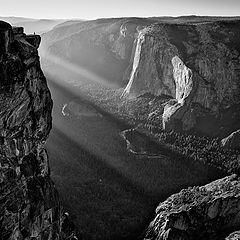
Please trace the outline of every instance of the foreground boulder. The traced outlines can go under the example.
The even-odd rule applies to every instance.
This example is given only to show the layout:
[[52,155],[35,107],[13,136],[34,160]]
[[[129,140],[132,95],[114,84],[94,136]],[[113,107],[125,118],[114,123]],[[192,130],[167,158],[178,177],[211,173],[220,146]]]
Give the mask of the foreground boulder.
[[232,233],[224,240],[239,240],[240,238],[240,231],[237,231]]
[[234,132],[227,137],[223,139],[222,139],[221,143],[223,147],[229,148],[233,148],[238,149],[240,148],[240,130],[238,130]]
[[240,179],[237,175],[233,175],[215,181],[204,186],[198,187],[193,187],[181,190],[182,191],[171,196],[165,201],[160,204],[157,209],[155,219],[150,224],[146,233],[145,240],[178,240],[219,239],[219,236],[228,235],[230,231],[238,230],[240,226]]
[[0,134],[0,239],[37,239],[42,240],[49,239],[59,239],[61,227],[61,210],[59,202],[59,198],[53,183],[50,178],[49,161],[44,145],[50,131],[52,124],[52,119],[51,115],[52,107],[52,101],[46,80],[40,67],[39,58],[37,48],[40,42],[40,36],[26,36],[21,28],[12,29],[10,25],[4,22],[0,22]]

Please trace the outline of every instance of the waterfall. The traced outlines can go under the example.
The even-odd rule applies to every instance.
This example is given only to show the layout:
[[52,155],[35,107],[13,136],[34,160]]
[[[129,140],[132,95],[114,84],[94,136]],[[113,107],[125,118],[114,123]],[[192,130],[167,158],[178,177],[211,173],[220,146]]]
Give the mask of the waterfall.
[[145,39],[145,35],[141,32],[140,31],[138,36],[137,43],[137,44],[134,57],[132,71],[130,77],[130,79],[128,83],[121,96],[122,97],[123,97],[127,94],[129,94],[131,88],[135,75],[137,69],[139,64],[141,53],[142,45]]

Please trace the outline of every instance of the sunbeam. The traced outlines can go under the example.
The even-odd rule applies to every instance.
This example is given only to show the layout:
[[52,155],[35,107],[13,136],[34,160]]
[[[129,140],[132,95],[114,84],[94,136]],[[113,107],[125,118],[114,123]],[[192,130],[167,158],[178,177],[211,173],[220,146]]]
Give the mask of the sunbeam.
[[90,84],[99,84],[107,88],[118,88],[119,86],[103,78],[91,71],[81,66],[54,55],[45,49],[41,49],[40,52],[41,56],[41,60],[45,70],[48,74],[49,71],[52,74],[56,73],[58,83],[67,83],[72,85],[70,86],[81,87],[81,84],[84,80],[84,83],[88,82]]

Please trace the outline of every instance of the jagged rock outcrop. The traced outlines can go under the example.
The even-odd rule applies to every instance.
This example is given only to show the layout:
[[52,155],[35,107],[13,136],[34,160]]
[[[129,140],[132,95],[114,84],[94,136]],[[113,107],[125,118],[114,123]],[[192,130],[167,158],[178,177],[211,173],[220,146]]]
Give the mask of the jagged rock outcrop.
[[237,231],[232,233],[224,240],[239,240],[240,238],[240,231]]
[[231,148],[235,149],[233,148],[237,148],[240,149],[240,129],[232,133],[227,137],[221,140],[221,143],[223,147]]
[[198,187],[191,187],[171,196],[165,201],[160,204],[157,209],[155,219],[150,224],[146,233],[145,240],[177,240],[220,239],[219,237],[226,237],[231,231],[239,229],[240,223],[240,186],[239,177],[236,175],[232,175],[215,181],[204,186]]
[[12,28],[8,23],[0,21],[0,26],[0,136],[0,239],[6,240],[9,239],[15,240],[28,239],[59,239],[61,224],[61,210],[57,193],[53,183],[50,178],[49,161],[44,145],[50,131],[52,123],[51,110],[52,112],[52,102],[49,90],[47,86],[46,80],[40,67],[39,58],[37,49],[40,43],[40,36],[35,35],[30,37],[25,35],[22,28]]
[[[144,35],[139,35],[144,41],[138,41],[141,46],[141,51],[135,53],[139,55],[138,65],[133,64],[132,71],[135,74],[129,75],[130,82],[125,91],[134,96],[138,96],[143,94],[149,92],[155,95],[170,95],[173,99],[165,107],[165,111],[163,117],[163,127],[168,130],[182,130],[186,131],[191,130],[213,136],[224,136],[239,128],[240,121],[240,86],[239,82],[240,72],[240,46],[239,42],[240,30],[240,21],[226,21],[195,23],[181,24],[155,24],[141,31]],[[179,102],[179,97],[183,94],[184,101]]]

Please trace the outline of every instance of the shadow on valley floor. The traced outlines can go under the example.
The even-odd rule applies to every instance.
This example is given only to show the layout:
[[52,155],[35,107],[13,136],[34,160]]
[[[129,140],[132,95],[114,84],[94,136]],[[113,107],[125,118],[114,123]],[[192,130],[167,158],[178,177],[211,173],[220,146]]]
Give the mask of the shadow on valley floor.
[[[145,218],[150,219],[157,201],[152,198],[152,194],[147,192],[143,187],[125,176],[117,169],[105,162],[107,161],[99,156],[95,156],[87,150],[83,148],[63,134],[60,130],[53,128],[51,137],[48,142],[48,148],[50,157],[52,164],[52,176],[60,192],[61,198],[64,206],[71,214],[79,231],[80,236],[82,235],[84,239],[131,239],[138,236],[147,223]],[[149,212],[149,205],[153,206]]]
[[[52,174],[53,179],[57,186],[65,209],[70,212],[79,231],[79,235],[86,239],[133,239],[140,235],[142,231],[147,225],[154,214],[155,208],[160,200],[164,200],[169,195],[189,185],[209,182],[214,176],[210,177],[211,172],[205,172],[205,170],[195,166],[195,171],[188,166],[184,166],[183,162],[176,163],[170,159],[147,160],[147,162],[142,159],[135,159],[131,157],[125,161],[116,164],[115,159],[112,159],[113,165],[109,164],[109,160],[104,159],[91,153],[69,138],[56,128],[53,128],[51,136],[48,141],[48,148],[51,162]],[[130,172],[126,165],[129,160]],[[124,176],[123,168],[126,171]]]
[[117,123],[119,127],[123,130],[132,128],[133,126],[122,120],[117,118],[113,115],[94,103],[89,100],[87,95],[85,94],[79,89],[75,87],[71,87],[70,85],[66,83],[58,84],[56,80],[50,77],[48,80],[48,84],[54,99],[54,107],[53,111],[61,105],[61,108],[65,102],[71,100],[73,100],[80,104],[85,104],[90,106],[93,108],[105,117],[110,119]]
[[[119,133],[128,126],[96,107],[84,97],[77,94],[77,89],[74,93],[48,80],[54,102],[53,117],[53,128],[47,143],[53,179],[59,191],[64,207],[73,217],[79,232],[80,239],[113,240],[119,240],[136,239],[148,224],[154,215],[155,209],[159,202],[171,194],[189,186],[207,183],[221,175],[217,170],[196,162],[190,162],[162,148],[161,157],[155,158],[139,157],[127,151],[125,142]],[[63,104],[73,100],[81,104],[89,104],[101,113],[103,117],[77,119],[73,116],[64,117],[61,112]]]

